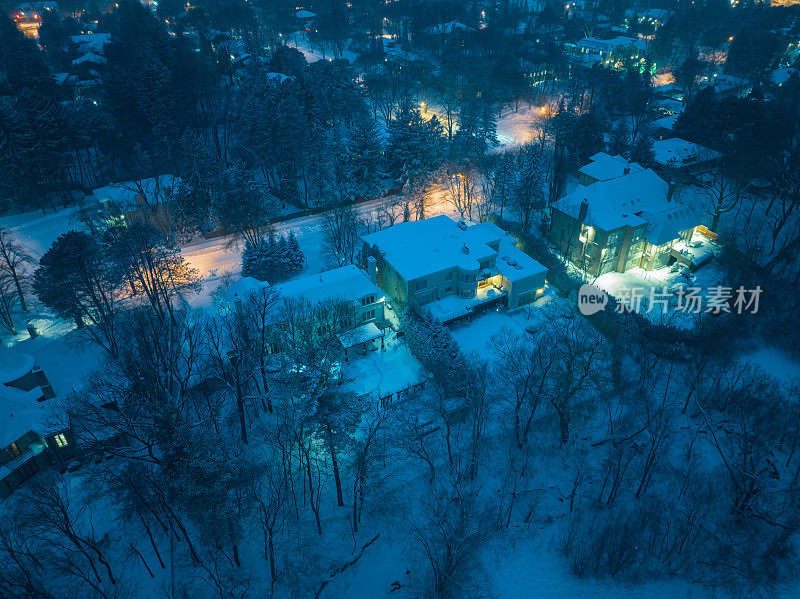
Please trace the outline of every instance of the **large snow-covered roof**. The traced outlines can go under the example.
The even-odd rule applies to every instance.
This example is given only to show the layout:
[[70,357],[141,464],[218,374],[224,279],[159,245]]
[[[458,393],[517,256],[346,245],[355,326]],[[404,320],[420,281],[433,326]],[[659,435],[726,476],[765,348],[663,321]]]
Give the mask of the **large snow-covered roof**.
[[466,271],[478,271],[482,262],[497,255],[496,266],[497,270],[512,281],[547,272],[546,268],[516,247],[513,238],[495,224],[488,222],[470,225],[460,225],[448,217],[443,215],[432,218],[402,223],[377,232],[362,236],[363,241],[379,249],[388,263],[408,282],[456,267]]
[[596,50],[610,51],[627,47],[635,47],[641,50],[646,49],[646,42],[640,39],[624,36],[619,36],[609,39],[602,39],[595,37],[588,37],[581,39],[578,43],[578,47]]
[[43,436],[51,432],[52,428],[48,422],[48,412],[45,402],[38,402],[43,397],[42,388],[36,387],[27,391],[0,384],[0,449],[14,442],[30,431],[34,431]]
[[682,167],[702,163],[718,158],[722,155],[714,150],[680,138],[672,138],[653,142],[654,161],[658,164],[663,166]]
[[581,202],[587,200],[588,208],[584,223],[609,231],[625,226],[635,227],[648,222],[638,214],[644,211],[659,212],[667,202],[668,184],[649,168],[616,178],[597,182],[587,186],[581,186],[561,200],[555,203],[554,207],[573,217],[578,218]]
[[111,35],[108,33],[96,33],[94,34],[86,34],[69,36],[71,40],[77,47],[78,52],[83,53],[94,53],[99,54],[103,52],[106,45],[110,43],[111,39]]
[[136,198],[141,189],[151,200],[156,192],[163,198],[168,197],[178,185],[179,178],[169,175],[160,175],[162,176],[136,181],[129,181],[114,183],[95,189],[92,194],[98,202],[109,201],[123,212],[137,208]]
[[659,245],[677,238],[680,232],[698,225],[699,219],[690,206],[672,201],[669,195],[669,185],[649,168],[644,170],[606,181],[600,181],[588,186],[581,186],[561,200],[554,204],[554,208],[577,219],[583,200],[588,204],[584,224],[597,227],[608,232],[627,226],[634,227],[647,225],[645,237],[649,242]]
[[281,296],[287,299],[306,300],[312,303],[322,303],[341,299],[348,300],[356,300],[362,297],[374,294],[379,297],[383,297],[383,293],[369,279],[365,272],[353,265],[348,265],[343,267],[304,277],[274,286],[275,291]]
[[250,277],[243,277],[236,281],[227,289],[226,298],[231,303],[238,299],[246,300],[250,296],[262,289],[271,287],[278,297],[289,300],[304,300],[313,303],[321,303],[338,300],[356,300],[369,295],[384,296],[383,292],[374,284],[370,280],[364,271],[353,265],[342,267],[316,274],[306,276],[272,286],[267,282]]
[[[467,233],[472,226],[463,231],[454,220],[442,215],[422,220],[401,223],[374,233],[362,236],[362,240],[372,246],[377,246],[388,263],[407,281],[413,280],[456,267],[468,271],[478,271],[480,261],[493,257],[496,252],[487,245],[487,240],[491,235],[491,228],[482,225],[472,234]],[[499,241],[504,234],[499,228],[495,241]]]
[[590,157],[590,162],[579,170],[579,172],[598,181],[603,181],[626,175],[626,168],[630,172],[641,172],[645,168],[634,162],[630,162],[622,156],[616,155],[612,156],[604,152],[599,152]]
[[34,368],[34,358],[27,354],[15,351],[0,345],[0,386],[14,381],[28,374]]
[[678,118],[678,115],[670,115],[656,120],[651,123],[651,128],[656,129],[661,128],[671,130],[673,130]]
[[105,57],[93,52],[88,52],[73,60],[71,64],[78,65],[88,62],[94,64],[104,64],[107,62]]

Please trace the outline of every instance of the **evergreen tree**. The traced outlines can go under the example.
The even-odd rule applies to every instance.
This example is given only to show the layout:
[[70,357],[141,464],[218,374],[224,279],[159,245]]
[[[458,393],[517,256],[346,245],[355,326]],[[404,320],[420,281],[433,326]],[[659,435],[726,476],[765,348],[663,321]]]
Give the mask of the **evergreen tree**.
[[270,235],[263,238],[256,245],[247,241],[242,258],[242,272],[244,276],[249,276],[272,283],[287,279],[301,271],[305,263],[305,258],[294,235],[291,233],[287,236],[278,236]]
[[117,355],[118,347],[116,326],[117,322],[122,279],[120,271],[107,261],[99,244],[89,235],[83,232],[69,231],[58,238],[39,261],[40,265],[34,273],[33,288],[40,301],[62,317],[73,319],[80,329],[88,322],[91,326],[88,333],[113,356]]

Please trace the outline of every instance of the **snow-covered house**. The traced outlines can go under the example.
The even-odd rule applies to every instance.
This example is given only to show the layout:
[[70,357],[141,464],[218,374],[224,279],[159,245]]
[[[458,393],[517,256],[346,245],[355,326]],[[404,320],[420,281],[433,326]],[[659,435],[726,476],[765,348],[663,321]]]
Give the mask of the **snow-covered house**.
[[[390,326],[384,295],[364,271],[353,265],[341,267],[271,286],[275,299],[272,319],[276,325],[280,325],[293,315],[294,307],[305,304],[311,307],[314,314],[319,309],[320,325],[336,328],[335,332],[345,350],[364,347],[375,339],[382,338],[385,330]],[[244,277],[227,289],[227,301],[238,311],[242,311],[242,302],[262,289],[270,287],[269,283],[249,277]],[[281,339],[276,338],[276,352]]]
[[172,175],[163,175],[152,178],[114,183],[95,189],[88,200],[98,203],[103,218],[111,224],[125,224],[135,222],[147,222],[160,229],[166,230],[170,227],[171,221],[170,201],[180,184],[180,179]]
[[618,36],[610,39],[602,39],[595,37],[587,37],[580,40],[577,45],[578,51],[582,54],[592,54],[600,56],[604,58],[613,57],[620,57],[624,55],[629,55],[633,58],[645,53],[647,49],[647,44],[645,40],[624,36]]
[[100,84],[104,67],[106,63],[105,48],[111,41],[111,35],[107,33],[90,33],[70,36],[73,58],[70,69],[70,75],[76,79],[75,86],[80,97],[92,97],[96,92],[95,88]]
[[657,140],[653,144],[654,161],[659,167],[697,172],[708,168],[721,157],[720,152],[681,138],[674,137],[666,139]]
[[362,258],[371,277],[397,301],[407,304],[417,312],[447,322],[466,316],[488,306],[505,305],[512,308],[532,302],[544,292],[547,269],[514,245],[514,238],[492,223],[469,224],[464,221],[456,222],[445,215],[432,218],[403,223],[363,236]]
[[670,185],[650,169],[645,169],[634,162],[626,166],[620,157],[595,161],[609,166],[607,172],[593,172],[595,181],[587,185],[579,185],[574,191],[552,205],[550,239],[563,255],[592,276],[597,276],[609,272],[623,272],[636,266],[649,270],[660,268],[676,260],[687,263],[687,258],[672,248],[681,240],[690,240],[700,219],[690,206],[679,203],[672,195]]
[[0,499],[5,498],[37,472],[53,462],[54,458],[59,461],[69,456],[73,446],[71,433],[68,428],[51,420],[46,400],[54,398],[54,392],[43,371],[36,366],[33,357],[0,346]]
[[603,181],[616,178],[628,173],[644,171],[643,167],[636,163],[631,163],[623,157],[618,155],[612,156],[604,152],[599,152],[590,157],[590,162],[579,169],[579,180],[582,185],[587,186],[599,181]]

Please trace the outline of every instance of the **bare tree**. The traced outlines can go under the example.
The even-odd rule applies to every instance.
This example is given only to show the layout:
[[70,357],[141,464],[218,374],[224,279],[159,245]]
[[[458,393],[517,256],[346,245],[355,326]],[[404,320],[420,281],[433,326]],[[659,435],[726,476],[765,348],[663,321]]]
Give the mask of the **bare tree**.
[[17,334],[14,318],[14,311],[18,297],[11,278],[8,274],[0,270],[0,325],[13,335]]
[[4,275],[10,278],[17,293],[20,307],[22,311],[27,312],[28,308],[25,298],[25,293],[28,283],[28,275],[25,271],[25,266],[34,264],[33,258],[23,245],[14,239],[10,231],[6,229],[0,228],[0,276]]
[[325,212],[323,219],[326,244],[340,266],[354,263],[356,250],[359,246],[360,235],[365,228],[358,212],[354,206],[349,204],[341,204]]
[[459,213],[462,218],[473,218],[473,210],[480,201],[480,177],[475,165],[469,162],[461,167],[451,164],[444,167],[441,177],[445,184],[447,189],[449,200]]
[[735,209],[747,188],[747,182],[721,168],[717,168],[704,183],[703,188],[706,199],[706,212],[713,218],[709,230],[716,232],[718,227],[721,216]]

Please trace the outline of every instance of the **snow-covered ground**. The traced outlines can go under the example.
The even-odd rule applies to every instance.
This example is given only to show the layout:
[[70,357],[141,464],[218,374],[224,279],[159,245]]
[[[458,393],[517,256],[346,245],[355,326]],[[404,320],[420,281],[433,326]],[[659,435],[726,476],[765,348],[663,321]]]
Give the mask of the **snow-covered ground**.
[[503,106],[497,122],[497,134],[499,145],[497,149],[502,150],[517,147],[533,140],[539,129],[543,113],[542,107],[522,104],[516,112],[513,106]]
[[796,384],[800,384],[800,362],[778,349],[770,347],[762,347],[744,355],[739,359],[750,366],[759,368],[767,374],[788,385]]
[[0,218],[0,228],[7,229],[30,253],[36,259],[40,258],[57,238],[60,235],[71,229],[85,230],[85,226],[78,220],[78,210],[75,206],[51,212],[44,212],[39,211],[16,214]]
[[367,351],[366,355],[359,357],[351,357],[350,362],[342,366],[342,377],[347,388],[361,395],[366,395],[372,397],[380,397],[403,390],[422,381],[425,375],[421,365],[411,353],[406,345],[397,339],[395,332],[387,334],[385,342],[385,349],[381,351],[379,339],[374,342],[377,349]]
[[559,304],[564,305],[565,300],[556,295],[552,288],[548,286],[544,296],[532,304],[510,310],[502,308],[484,312],[475,316],[471,320],[454,323],[450,328],[454,338],[464,353],[469,354],[474,352],[482,357],[488,357],[492,355],[495,340],[507,334],[519,337],[530,334],[529,330],[534,332],[543,325],[550,312],[544,306]]
[[[603,274],[594,281],[595,285],[635,311],[657,324],[669,324],[685,328],[691,328],[697,324],[700,316],[705,313],[712,290],[717,287],[722,286],[737,288],[736,282],[727,282],[717,263],[713,260],[702,266],[689,276],[684,275],[680,269],[676,271],[669,267],[648,271],[638,267],[629,270],[623,273],[613,272]],[[698,289],[697,293],[701,298],[701,314],[690,309],[680,310],[676,286],[685,286],[685,293],[692,289]],[[670,295],[669,303],[665,305],[661,300],[665,298],[665,293]]]
[[326,47],[321,44],[317,45],[312,43],[302,32],[296,32],[289,35],[287,45],[296,49],[301,52],[309,63],[315,62],[319,60],[332,60],[335,58],[342,58],[352,62],[356,61],[357,55],[349,49],[345,49],[340,56],[336,56],[334,48],[330,46]]

